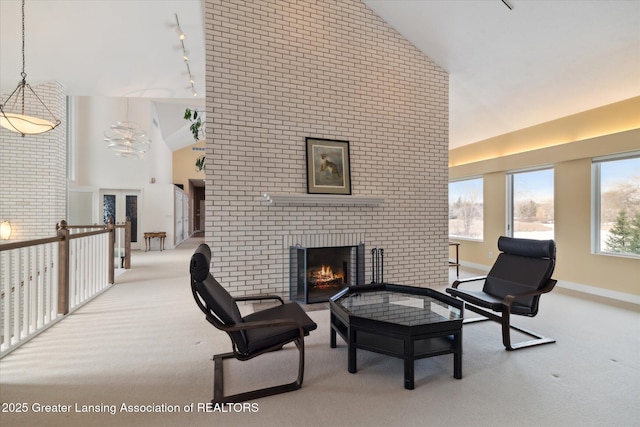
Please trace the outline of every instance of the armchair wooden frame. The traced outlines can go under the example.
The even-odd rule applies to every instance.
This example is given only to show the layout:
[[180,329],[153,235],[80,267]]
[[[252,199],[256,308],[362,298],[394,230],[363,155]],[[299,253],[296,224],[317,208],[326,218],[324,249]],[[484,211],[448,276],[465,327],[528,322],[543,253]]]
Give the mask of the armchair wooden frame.
[[[551,343],[556,341],[553,339],[527,329],[511,324],[511,307],[515,300],[519,298],[533,296],[538,296],[551,291],[555,287],[557,280],[553,279],[549,279],[544,287],[538,290],[514,295],[507,295],[502,302],[502,306],[501,315],[483,309],[467,302],[465,305],[465,309],[472,311],[483,316],[463,320],[463,324],[474,323],[491,320],[502,324],[502,338],[503,344],[507,350],[511,351],[523,348]],[[535,339],[512,344],[510,330],[514,329]],[[452,289],[457,289],[460,284],[478,281],[486,279],[486,276],[477,277],[459,280],[455,280],[452,285]]]
[[[269,320],[246,322],[236,325],[225,325],[213,315],[207,314],[206,319],[217,328],[227,332],[232,342],[232,352],[213,355],[214,367],[214,397],[211,403],[233,403],[246,401],[296,390],[301,388],[303,382],[305,353],[304,344],[304,331],[299,322],[291,319]],[[290,342],[294,342],[299,352],[298,372],[296,380],[290,383],[249,391],[228,396],[224,396],[224,385],[223,364],[225,359],[234,358],[243,361],[249,360],[262,354],[278,350]],[[236,332],[284,325],[295,326],[300,334],[289,340],[263,349],[254,353],[246,354],[240,353],[230,332]],[[276,300],[283,305],[284,301],[279,296],[265,295],[266,296],[242,297],[233,298],[236,302],[243,301]],[[196,298],[197,303],[204,312],[208,311],[200,299]],[[194,289],[194,298],[196,294]]]
[[[233,297],[215,280],[209,271],[211,252],[207,244],[201,244],[192,256],[190,264],[191,282],[191,291],[198,306],[205,314],[206,320],[219,330],[226,332],[232,342],[232,352],[213,355],[214,367],[213,403],[236,403],[300,389],[303,381],[305,352],[304,337],[318,326],[296,302],[285,303],[281,297],[276,295],[264,295]],[[223,366],[225,359],[234,358],[245,361],[269,352],[279,350],[289,343],[295,343],[299,354],[297,378],[292,382],[231,395],[225,396]],[[238,309],[237,302],[244,301],[265,301],[272,300],[276,302],[275,306],[256,311],[243,317]]]
[[[554,240],[536,240],[501,236],[498,240],[498,248],[501,252],[490,271],[486,276],[455,280],[446,292],[466,302],[465,308],[484,317],[464,319],[463,323],[472,323],[480,321],[490,320],[500,323],[502,327],[502,340],[506,349],[510,351],[555,342],[555,340],[526,329],[511,324],[511,315],[534,317],[538,312],[540,295],[550,292],[558,282],[551,277],[555,268],[556,256],[556,246]],[[516,330],[534,339],[512,344],[511,329]],[[460,285],[484,280],[482,291],[475,290],[459,289]]]

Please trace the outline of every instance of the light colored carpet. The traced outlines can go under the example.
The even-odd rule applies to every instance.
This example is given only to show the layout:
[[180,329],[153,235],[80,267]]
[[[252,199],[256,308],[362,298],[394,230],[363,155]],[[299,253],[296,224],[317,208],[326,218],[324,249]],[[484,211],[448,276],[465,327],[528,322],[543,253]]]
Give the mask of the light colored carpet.
[[[0,425],[5,426],[294,426],[640,426],[640,317],[638,312],[555,292],[543,297],[540,314],[535,319],[519,319],[518,323],[558,339],[558,343],[514,352],[505,351],[501,343],[499,325],[489,322],[464,326],[463,379],[454,380],[452,355],[420,360],[416,364],[416,388],[411,391],[403,389],[403,361],[359,350],[357,374],[347,373],[346,345],[338,338],[338,349],[329,348],[328,310],[310,311],[310,315],[320,326],[306,341],[306,371],[302,390],[256,400],[248,406],[224,407],[225,412],[197,412],[212,398],[213,354],[230,350],[229,339],[207,323],[193,301],[189,287],[188,260],[199,239],[192,239],[174,251],[136,253],[133,268],[118,278],[118,284],[92,302],[0,361]],[[292,347],[245,362],[226,361],[225,377],[228,393],[295,379],[298,352]],[[123,411],[122,405],[160,405],[160,413],[133,413]],[[71,413],[35,412],[39,405],[53,405],[50,410],[70,407]],[[6,413],[18,403],[26,403],[27,413]],[[76,409],[102,409],[99,413],[78,413]],[[180,412],[166,412],[175,405]],[[193,404],[194,413],[185,412]],[[115,414],[108,413],[115,404]]]

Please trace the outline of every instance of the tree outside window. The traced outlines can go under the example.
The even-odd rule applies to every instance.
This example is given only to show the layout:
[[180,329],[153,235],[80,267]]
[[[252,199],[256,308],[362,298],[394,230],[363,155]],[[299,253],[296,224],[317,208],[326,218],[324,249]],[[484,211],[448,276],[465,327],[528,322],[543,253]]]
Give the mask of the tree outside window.
[[508,202],[510,206],[508,221],[508,231],[511,237],[537,239],[554,239],[554,169],[543,169],[542,170],[508,173],[508,188],[511,189]]
[[599,232],[598,251],[603,253],[622,254],[634,256],[640,256],[640,156],[628,158],[598,161],[594,161],[594,170],[598,178],[596,182],[597,199],[599,203],[599,228],[595,231]]
[[483,239],[483,178],[479,178],[469,180],[449,182],[449,237],[476,239],[479,240]]

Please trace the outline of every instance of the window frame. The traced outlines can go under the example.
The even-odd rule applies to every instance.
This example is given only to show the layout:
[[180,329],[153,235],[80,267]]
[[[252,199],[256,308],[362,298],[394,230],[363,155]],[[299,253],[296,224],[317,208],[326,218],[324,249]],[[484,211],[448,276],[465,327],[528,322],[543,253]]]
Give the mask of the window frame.
[[[448,238],[451,240],[463,240],[479,242],[484,242],[484,227],[485,223],[484,218],[484,175],[478,175],[476,176],[471,176],[450,180],[448,184],[463,182],[468,181],[480,181],[481,187],[481,192],[480,192],[482,200],[481,202],[482,208],[481,233],[481,237],[476,237],[453,235],[451,233],[451,229],[452,228],[448,227]],[[448,196],[450,196],[450,190],[448,185]],[[449,200],[448,206],[451,206],[450,199]]]
[[544,165],[528,168],[510,170],[506,172],[506,185],[505,206],[506,210],[505,215],[506,215],[505,222],[505,235],[509,237],[513,237],[514,233],[514,176],[518,174],[545,171],[551,170],[553,172],[554,180],[553,184],[554,220],[554,235],[553,239],[555,239],[555,165],[551,164],[552,165]]
[[640,159],[640,151],[633,151],[629,152],[621,153],[595,157],[591,159],[591,219],[591,253],[595,255],[600,255],[636,259],[640,258],[640,254],[617,252],[611,252],[603,251],[601,246],[602,198],[601,186],[602,182],[601,167],[603,163],[619,161],[631,159]]

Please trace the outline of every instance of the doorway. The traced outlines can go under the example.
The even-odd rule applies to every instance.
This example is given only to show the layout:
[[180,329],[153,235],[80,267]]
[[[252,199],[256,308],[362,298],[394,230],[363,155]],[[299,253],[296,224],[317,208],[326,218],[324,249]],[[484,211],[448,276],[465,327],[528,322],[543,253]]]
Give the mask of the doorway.
[[141,201],[141,191],[137,190],[100,190],[101,216],[102,223],[106,224],[111,217],[117,225],[125,222],[128,216],[131,222],[131,241],[132,249],[140,249],[141,235],[139,212],[138,206]]
[[192,215],[191,222],[193,229],[192,231],[194,236],[203,236],[205,229],[205,180],[191,179],[189,181],[191,191],[190,198],[193,204],[191,211]]

